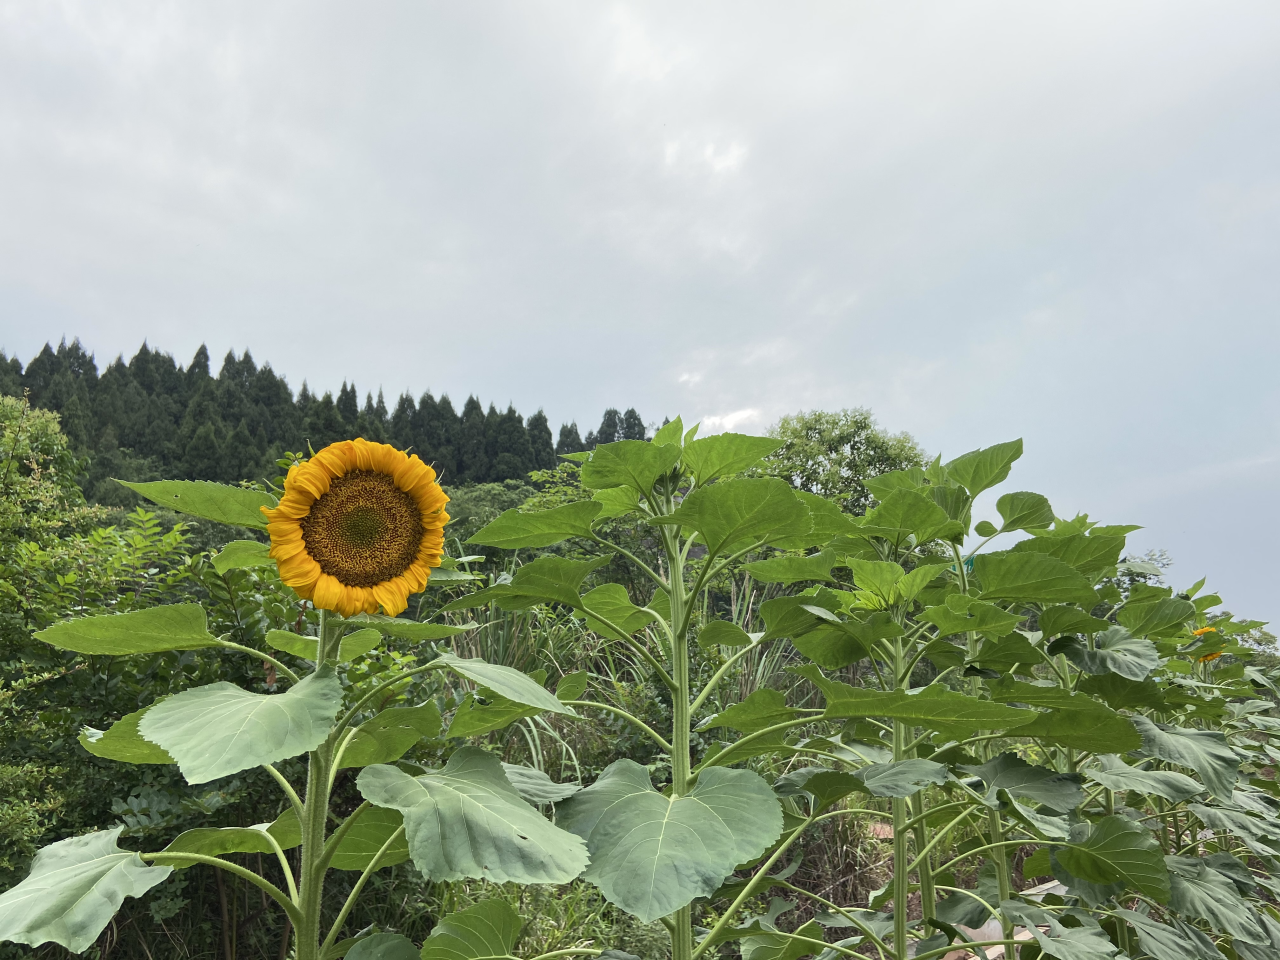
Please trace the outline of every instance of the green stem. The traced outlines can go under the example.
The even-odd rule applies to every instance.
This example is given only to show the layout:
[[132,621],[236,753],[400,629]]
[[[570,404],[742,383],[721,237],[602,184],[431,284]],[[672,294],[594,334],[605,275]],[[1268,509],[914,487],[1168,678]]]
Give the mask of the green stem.
[[757,870],[755,874],[692,953],[691,960],[697,960],[707,949],[730,922],[742,905],[747,902],[767,876],[770,869],[809,826],[820,819],[812,815],[795,828],[791,834]]
[[920,792],[910,798],[910,808],[916,823],[913,830],[917,854],[910,867],[917,870],[921,895],[922,918],[927,921],[934,918],[936,911],[936,894],[934,890],[934,877],[930,863],[930,856],[933,844],[926,839],[926,815],[924,794]]
[[843,917],[864,934],[876,949],[882,959],[889,948],[870,928],[845,909],[819,895],[795,886],[784,880],[774,880],[775,885],[809,898],[826,906],[828,910]]
[[368,879],[377,869],[381,860],[394,843],[404,834],[403,823],[383,844],[363,871],[351,890],[320,949],[322,957],[335,940]]
[[627,720],[645,733],[657,743],[665,751],[669,753],[673,750],[671,743],[669,743],[648,725],[625,710],[608,705],[592,701],[564,701],[567,705],[579,707],[586,707],[598,709],[615,714]]
[[[907,913],[910,883],[908,840],[908,815],[906,798],[896,797],[892,799],[893,841],[893,940],[892,947],[896,960],[906,960],[908,953],[907,938],[908,920]],[[908,731],[902,720],[896,718],[893,722],[893,758],[896,763],[905,760]],[[902,678],[904,660],[904,651],[902,642],[896,639],[893,650],[893,677]],[[898,688],[903,689],[905,682],[899,679]]]
[[303,802],[287,779],[271,764],[264,764],[263,768],[275,779],[289,800],[300,821],[303,814],[304,808]]
[[218,639],[218,647],[243,653],[249,654],[256,658],[272,664],[294,684],[300,682],[299,676],[281,661],[262,651],[229,641]]
[[140,858],[145,861],[162,863],[171,862],[201,863],[219,868],[244,879],[261,889],[281,906],[296,926],[301,915],[298,908],[285,893],[265,879],[245,868],[220,858],[201,854],[177,852],[171,853],[158,852],[141,854]]
[[763,644],[753,643],[744,646],[728,658],[725,662],[708,681],[691,705],[691,711],[696,712],[711,694],[719,683],[739,660],[749,653],[761,648]]
[[[321,960],[320,931],[325,871],[325,837],[329,807],[329,773],[334,740],[338,733],[334,732],[327,741],[309,754],[306,794],[301,817],[300,885],[299,895],[301,915],[295,922],[295,960]],[[317,645],[317,669],[325,662],[333,644],[332,629],[328,621],[327,611],[321,609]]]

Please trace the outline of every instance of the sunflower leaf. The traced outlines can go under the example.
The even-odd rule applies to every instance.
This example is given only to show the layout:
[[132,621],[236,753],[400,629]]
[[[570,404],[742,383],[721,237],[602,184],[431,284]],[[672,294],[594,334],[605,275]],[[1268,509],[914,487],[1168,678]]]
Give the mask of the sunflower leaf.
[[557,807],[558,822],[587,841],[592,860],[584,878],[595,884],[608,900],[646,923],[668,915],[699,896],[710,896],[737,865],[759,857],[780,834],[783,824],[780,804],[766,783],[752,771],[713,767],[703,770],[694,789],[686,796],[671,798],[655,791],[645,768],[628,759],[611,763],[596,782]]
[[501,900],[486,900],[456,913],[448,914],[434,927],[424,943],[421,952],[421,960],[501,960],[511,957],[511,951],[520,932],[521,920],[513,907]]
[[171,764],[176,762],[164,749],[144,739],[138,731],[139,723],[148,707],[120,718],[103,732],[87,726],[83,728],[77,740],[89,753],[102,758],[135,764]]
[[174,758],[188,784],[203,783],[247,769],[296,756],[318,747],[327,737],[342,699],[342,687],[331,666],[326,666],[283,693],[266,695],[250,693],[231,683],[219,682],[187,690],[151,706],[142,717],[137,728],[145,739],[163,748]]
[[505,511],[465,542],[508,549],[549,547],[571,537],[591,537],[591,525],[603,508],[602,504],[592,501],[578,501],[540,512],[523,513],[514,508]]
[[552,693],[531,677],[516,669],[496,664],[490,664],[479,658],[465,659],[446,653],[440,655],[437,660],[452,671],[516,703],[553,713],[576,716],[575,710],[563,703]]
[[123,850],[116,845],[124,826],[75,837],[46,846],[37,853],[27,878],[0,895],[0,939],[36,946],[49,942],[56,943],[77,954],[91,946],[108,924],[126,897],[139,897],[170,875],[172,867],[146,865],[135,852]]
[[35,633],[35,637],[53,646],[84,654],[123,655],[197,649],[218,646],[219,641],[208,632],[205,611],[199,604],[183,603],[148,608],[121,614],[108,614],[63,621]]
[[268,523],[260,508],[274,509],[278,501],[272,496],[262,491],[204,481],[166,480],[150,482],[133,482],[117,480],[122,485],[157,504],[176,512],[230,525],[265,530]]
[[507,778],[497,757],[479,748],[464,746],[453,753],[444,768],[414,777],[391,765],[366,766],[356,781],[361,794],[373,804],[399,811],[403,815],[412,861],[431,880],[486,879],[494,882],[565,883],[579,875],[587,861],[585,845],[576,837],[552,825],[523,800]]

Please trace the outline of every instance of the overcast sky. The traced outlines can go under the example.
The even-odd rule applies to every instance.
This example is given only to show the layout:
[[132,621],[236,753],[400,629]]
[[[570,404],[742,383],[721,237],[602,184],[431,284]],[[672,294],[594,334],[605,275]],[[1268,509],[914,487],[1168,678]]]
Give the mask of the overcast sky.
[[1279,620],[1280,453],[1280,4],[1266,3],[553,3],[31,3],[0,2],[0,348],[27,362],[47,340],[78,336],[103,364],[146,340],[185,363],[203,341],[215,357],[247,348],[298,386],[446,392],[593,426],[607,405],[753,432],[800,408],[862,406],[943,456],[1022,435],[1027,447],[1012,483],[1048,494],[1059,514],[1144,524],[1133,544],[1170,550],[1176,587],[1206,575],[1238,614]]

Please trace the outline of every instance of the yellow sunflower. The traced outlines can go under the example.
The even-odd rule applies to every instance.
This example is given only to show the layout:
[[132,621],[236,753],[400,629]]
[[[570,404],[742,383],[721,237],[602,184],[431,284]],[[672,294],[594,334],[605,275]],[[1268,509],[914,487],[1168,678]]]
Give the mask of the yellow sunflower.
[[443,550],[443,528],[450,518],[443,508],[449,499],[436,481],[436,472],[419,458],[384,444],[357,439],[334,443],[289,470],[281,500],[275,510],[264,508],[271,541],[270,556],[276,560],[283,581],[317,606],[349,617],[359,612],[376,613],[379,606],[393,617],[406,609],[408,596],[426,588],[431,568],[439,566]]

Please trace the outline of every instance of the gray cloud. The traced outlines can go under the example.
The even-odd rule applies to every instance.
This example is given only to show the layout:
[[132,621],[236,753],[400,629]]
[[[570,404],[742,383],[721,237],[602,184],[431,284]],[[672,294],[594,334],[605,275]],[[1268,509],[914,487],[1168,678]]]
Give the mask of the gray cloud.
[[1047,493],[1059,510],[1147,526],[1135,542],[1171,550],[1178,584],[1206,574],[1239,613],[1280,616],[1271,587],[1280,455],[1276,314],[1280,301],[1280,8],[1265,3],[893,4],[379,4],[66,4],[0,5],[0,347],[28,359],[46,339],[79,335],[102,361],[147,339],[185,359],[203,341],[215,352],[248,347],[298,384],[446,390],[589,423],[610,403],[754,430],[795,409],[862,405],[946,455],[1020,434],[1028,443],[1018,483]]

